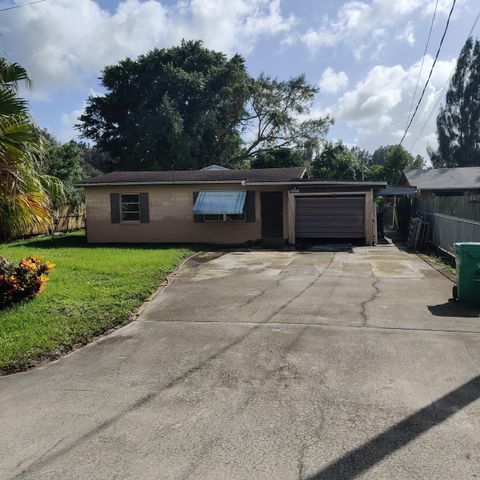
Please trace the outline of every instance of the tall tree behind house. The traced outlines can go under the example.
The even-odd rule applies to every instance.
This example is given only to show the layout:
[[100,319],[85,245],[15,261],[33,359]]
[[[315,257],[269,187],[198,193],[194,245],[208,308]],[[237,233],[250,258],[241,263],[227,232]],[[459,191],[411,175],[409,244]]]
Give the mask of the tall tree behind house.
[[469,37],[463,48],[458,59],[456,69],[447,92],[445,104],[441,109],[437,118],[437,128],[438,150],[429,149],[429,153],[432,163],[435,167],[457,167],[480,166],[480,42]]

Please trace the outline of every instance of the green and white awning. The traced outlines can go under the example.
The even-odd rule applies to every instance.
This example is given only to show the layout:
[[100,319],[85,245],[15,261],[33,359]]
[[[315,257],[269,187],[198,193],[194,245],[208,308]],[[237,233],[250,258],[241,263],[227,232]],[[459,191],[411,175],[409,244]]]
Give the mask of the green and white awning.
[[216,191],[213,190],[209,191],[200,191],[198,195],[192,212],[196,215],[236,214],[242,214],[244,210],[246,191],[226,190]]

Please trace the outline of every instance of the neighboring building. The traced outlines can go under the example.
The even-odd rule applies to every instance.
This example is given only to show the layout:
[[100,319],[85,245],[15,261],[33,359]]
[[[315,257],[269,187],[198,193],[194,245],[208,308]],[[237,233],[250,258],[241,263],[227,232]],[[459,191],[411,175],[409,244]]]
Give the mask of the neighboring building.
[[79,186],[85,187],[87,238],[89,243],[136,243],[141,242],[235,244],[258,241],[285,241],[291,244],[314,239],[357,239],[368,245],[375,244],[376,224],[374,191],[385,186],[385,182],[352,182],[311,180],[306,178],[306,171],[304,167],[239,170],[232,170],[212,165],[205,169],[193,171],[114,172],[85,180]]
[[445,168],[420,170],[408,170],[404,172],[400,184],[417,188],[415,207],[417,211],[425,213],[434,213],[448,215],[476,221],[480,221],[480,167],[464,167],[460,168]]
[[464,167],[460,168],[446,168],[419,170],[408,170],[404,172],[400,184],[418,188],[414,203],[413,212],[428,216],[432,224],[432,242],[446,250],[452,251],[452,243],[459,241],[480,241],[480,167]]

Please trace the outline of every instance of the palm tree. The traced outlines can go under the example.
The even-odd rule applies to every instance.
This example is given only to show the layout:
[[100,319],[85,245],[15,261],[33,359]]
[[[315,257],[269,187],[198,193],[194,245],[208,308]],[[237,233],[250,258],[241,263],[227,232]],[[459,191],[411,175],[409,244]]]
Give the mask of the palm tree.
[[21,83],[31,89],[32,83],[25,69],[16,63],[9,63],[5,58],[0,58],[0,238],[6,239],[24,234],[47,231],[52,223],[52,207],[59,205],[63,200],[63,190],[61,182],[54,177],[38,174],[43,149],[41,133],[32,120],[29,114],[27,102],[18,96],[18,90]]

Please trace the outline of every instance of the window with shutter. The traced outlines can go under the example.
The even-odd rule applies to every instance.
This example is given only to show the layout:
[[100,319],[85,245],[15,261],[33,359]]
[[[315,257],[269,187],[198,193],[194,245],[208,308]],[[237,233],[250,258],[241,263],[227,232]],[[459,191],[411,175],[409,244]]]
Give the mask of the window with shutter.
[[136,223],[140,222],[140,194],[121,194],[120,199],[120,217],[122,223],[136,222]]

